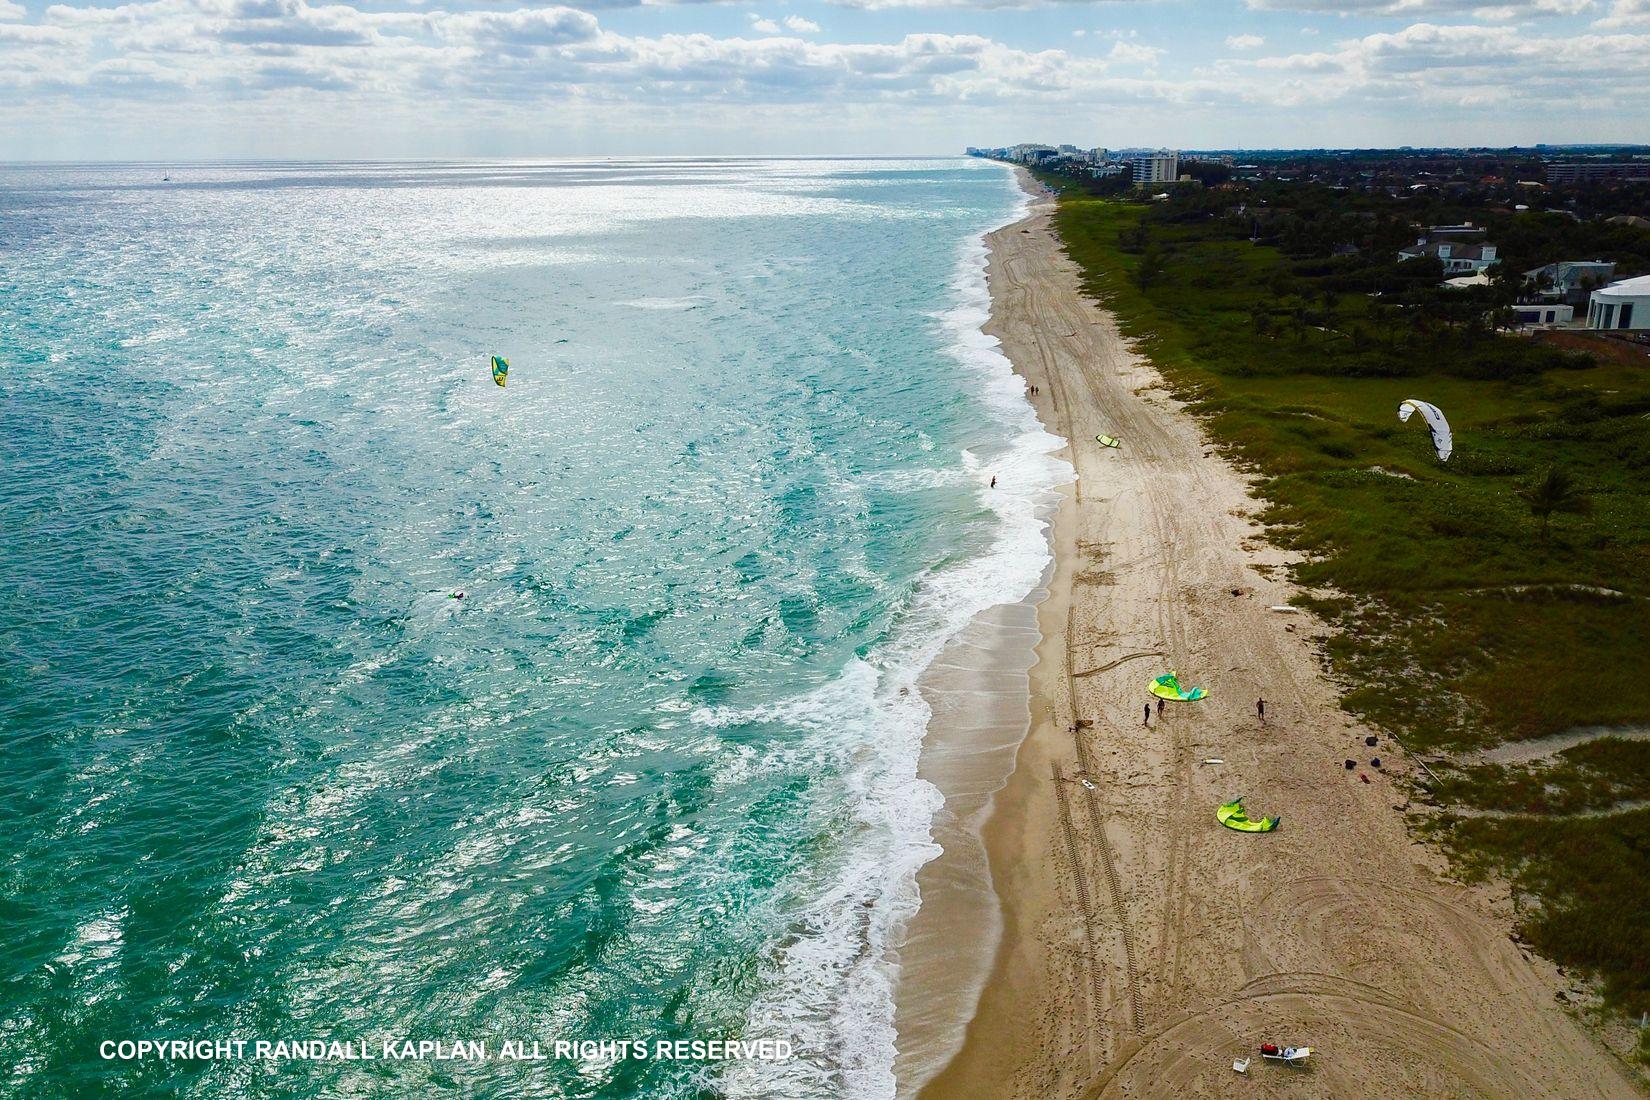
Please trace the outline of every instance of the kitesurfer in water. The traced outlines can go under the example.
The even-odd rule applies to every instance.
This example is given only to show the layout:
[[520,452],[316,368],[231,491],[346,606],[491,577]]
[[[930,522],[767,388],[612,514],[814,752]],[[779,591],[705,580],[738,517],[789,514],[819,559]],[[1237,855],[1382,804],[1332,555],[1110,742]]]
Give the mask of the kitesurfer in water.
[[997,479],[994,475],[991,479],[989,488],[995,489],[997,485]]

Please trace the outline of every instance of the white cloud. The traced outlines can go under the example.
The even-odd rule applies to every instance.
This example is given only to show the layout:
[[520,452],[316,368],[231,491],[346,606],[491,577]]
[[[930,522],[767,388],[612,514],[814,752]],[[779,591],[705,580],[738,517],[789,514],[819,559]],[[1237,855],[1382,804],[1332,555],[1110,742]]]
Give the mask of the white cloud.
[[1594,25],[1604,29],[1632,27],[1650,27],[1650,0],[1614,0],[1607,16],[1597,21]]
[[1309,37],[1314,37],[1318,36],[1320,32],[1317,28],[1309,27],[1303,27],[1298,31],[1302,36]]
[[926,9],[1022,10],[1055,6],[1095,3],[1147,3],[1151,0],[826,0],[831,4],[865,10]]
[[1346,16],[1393,15],[1413,18],[1440,14],[1473,14],[1483,18],[1525,18],[1545,16],[1572,15],[1592,9],[1596,0],[1516,0],[1488,7],[1480,0],[1245,0],[1249,9],[1256,10],[1312,12]]
[[1249,50],[1261,48],[1265,43],[1265,38],[1258,35],[1246,34],[1225,37],[1225,44],[1229,49],[1238,50]]
[[0,0],[0,20],[22,20],[26,15],[25,9],[20,5],[9,0]]
[[451,41],[466,41],[493,47],[544,47],[591,41],[597,37],[599,29],[596,18],[587,12],[564,8],[542,8],[500,12],[476,11],[454,14],[432,13],[431,22],[439,35]]
[[1275,83],[1271,101],[1285,104],[1333,100],[1357,102],[1389,111],[1401,106],[1431,110],[1493,109],[1498,115],[1510,110],[1559,112],[1590,97],[1608,95],[1640,102],[1650,95],[1650,34],[1538,36],[1521,27],[1416,23],[1395,32],[1373,34],[1340,43],[1335,50],[1256,59],[1244,64],[1268,75]]
[[[604,31],[594,14],[565,6],[498,11],[367,12],[338,3],[312,7],[304,0],[137,0],[115,8],[82,9],[59,3],[47,10],[47,26],[13,28],[34,38],[30,48],[53,50],[22,65],[10,52],[0,59],[0,86],[32,88],[37,96],[139,96],[142,87],[185,86],[227,101],[255,99],[280,89],[329,95],[356,93],[417,105],[439,87],[443,103],[576,99],[579,103],[810,102],[951,102],[1014,96],[1103,75],[1100,62],[1074,60],[1060,52],[1026,53],[974,35],[911,34],[887,43],[823,44],[792,37],[718,38],[704,33],[632,37]],[[811,23],[793,17],[785,26],[797,32]]]
[[795,15],[788,15],[783,21],[785,27],[793,32],[803,34],[820,32],[821,28],[819,24],[806,18]]
[[[888,41],[825,43],[801,37],[812,23],[795,16],[778,22],[752,13],[748,35],[673,34],[650,37],[608,31],[594,13],[573,7],[427,11],[375,0],[371,9],[305,0],[132,0],[104,9],[53,4],[35,25],[0,21],[0,131],[24,119],[105,118],[132,127],[153,119],[262,105],[297,129],[398,112],[419,130],[478,111],[528,118],[533,105],[603,130],[674,111],[715,113],[733,134],[751,133],[750,118],[863,115],[871,126],[931,116],[959,129],[995,111],[1021,121],[1028,101],[1060,119],[1113,111],[1162,131],[1192,118],[1273,120],[1282,139],[1304,140],[1312,119],[1336,118],[1311,134],[1350,133],[1344,120],[1376,118],[1405,124],[1391,135],[1436,140],[1437,130],[1410,129],[1407,120],[1463,119],[1462,140],[1508,119],[1567,118],[1577,104],[1606,94],[1621,102],[1650,102],[1650,33],[1533,34],[1529,27],[1421,23],[1296,52],[1250,54],[1176,66],[1174,74],[1157,75],[1165,50],[1090,28],[1084,42],[1112,42],[1104,59],[1055,49],[1025,50],[979,35],[911,34]],[[1616,0],[1609,19],[1637,20],[1650,0]]]
[[1113,46],[1107,56],[1110,61],[1124,65],[1134,65],[1153,66],[1165,51],[1160,48],[1119,40]]

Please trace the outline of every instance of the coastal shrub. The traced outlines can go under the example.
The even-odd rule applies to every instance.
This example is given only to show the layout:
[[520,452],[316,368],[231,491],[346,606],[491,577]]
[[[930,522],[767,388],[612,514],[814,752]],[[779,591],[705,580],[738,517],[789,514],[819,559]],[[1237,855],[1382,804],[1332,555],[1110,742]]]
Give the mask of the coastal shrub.
[[1599,976],[1610,999],[1628,1013],[1650,1012],[1650,922],[1645,921],[1643,899],[1650,896],[1650,809],[1602,817],[1553,818],[1534,827],[1524,819],[1452,818],[1432,828],[1472,877],[1499,872],[1513,881],[1522,913],[1518,930],[1537,948],[1557,962]]

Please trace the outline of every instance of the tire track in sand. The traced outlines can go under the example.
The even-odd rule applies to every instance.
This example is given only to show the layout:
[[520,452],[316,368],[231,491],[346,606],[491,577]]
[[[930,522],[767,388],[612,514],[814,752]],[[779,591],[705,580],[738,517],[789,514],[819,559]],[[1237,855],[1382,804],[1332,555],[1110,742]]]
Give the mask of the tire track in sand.
[[1070,804],[1065,785],[1067,781],[1059,765],[1054,764],[1053,773],[1060,824],[1082,920],[1087,949],[1085,960],[1090,976],[1091,1012],[1098,1015],[1106,1001],[1104,981],[1099,964],[1101,954],[1099,946],[1098,921],[1094,911],[1076,829],[1071,817]]
[[[1125,957],[1126,981],[1130,1020],[1136,1033],[1145,1034],[1145,1024],[1138,968],[1132,932],[1128,919],[1126,900],[1111,844],[1105,830],[1105,818],[1094,789],[1086,783],[1083,787],[1085,804],[1101,859],[1103,873],[1106,879],[1112,908],[1119,931]],[[1079,731],[1075,735],[1078,759],[1084,777],[1094,774],[1088,748]]]

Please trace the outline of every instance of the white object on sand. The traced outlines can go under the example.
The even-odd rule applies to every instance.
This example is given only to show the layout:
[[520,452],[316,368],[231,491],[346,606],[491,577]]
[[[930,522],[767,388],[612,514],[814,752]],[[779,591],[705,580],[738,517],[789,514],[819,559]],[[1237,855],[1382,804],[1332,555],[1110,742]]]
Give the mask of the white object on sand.
[[1270,611],[1278,613],[1289,613],[1287,614],[1299,613],[1300,609],[1296,607],[1287,605],[1274,605],[1269,607]]
[[1224,758],[1205,758],[1201,762],[1206,765],[1211,765],[1224,764]]
[[1268,1060],[1284,1062],[1292,1066],[1299,1066],[1304,1064],[1313,1052],[1311,1047],[1285,1047],[1275,1053],[1267,1053],[1263,1048],[1262,1057]]
[[1232,1065],[1232,1069],[1239,1074],[1246,1074],[1250,1064],[1250,1059],[1247,1057],[1235,1059]]

